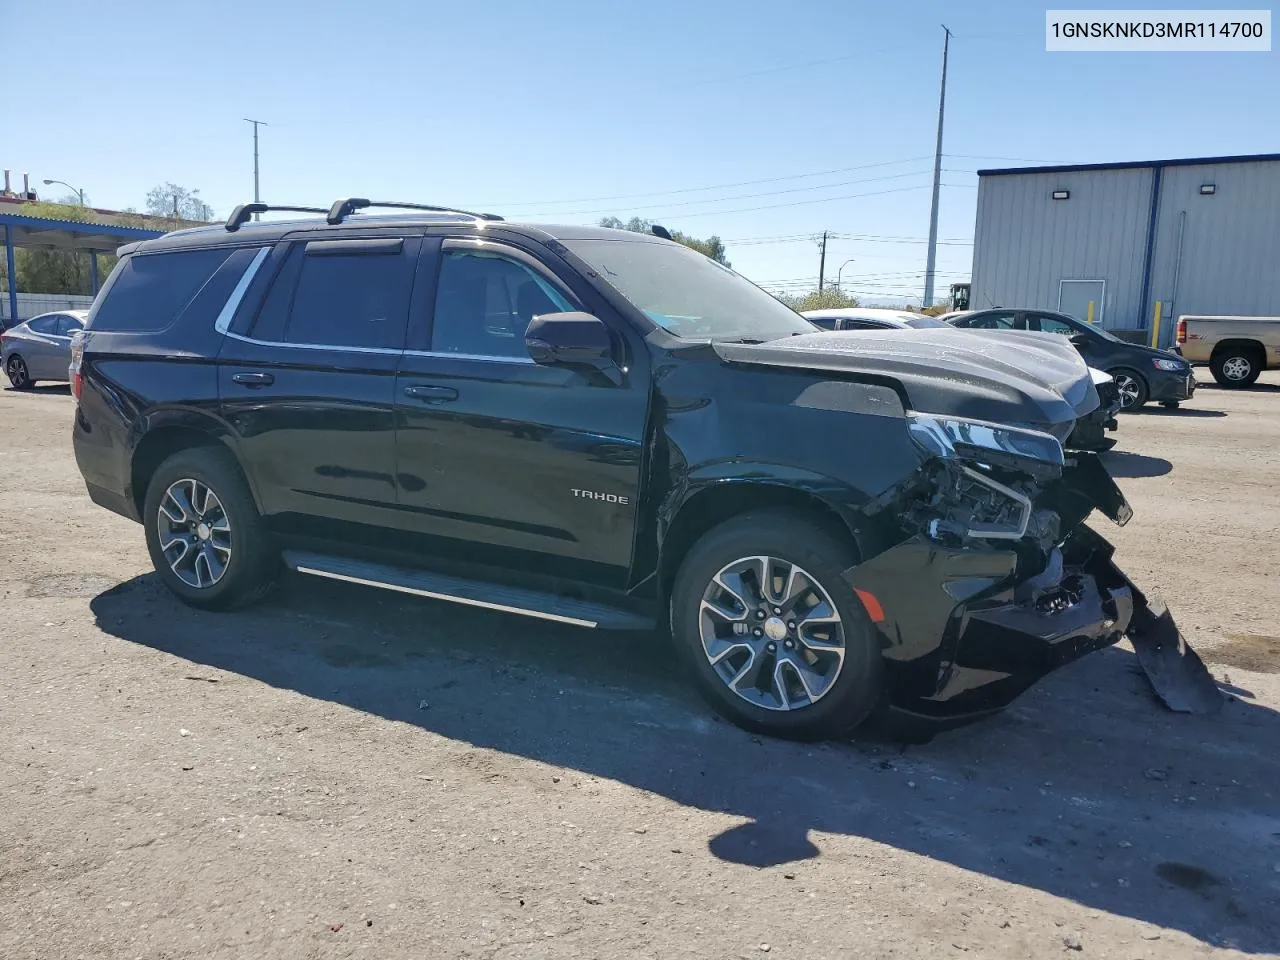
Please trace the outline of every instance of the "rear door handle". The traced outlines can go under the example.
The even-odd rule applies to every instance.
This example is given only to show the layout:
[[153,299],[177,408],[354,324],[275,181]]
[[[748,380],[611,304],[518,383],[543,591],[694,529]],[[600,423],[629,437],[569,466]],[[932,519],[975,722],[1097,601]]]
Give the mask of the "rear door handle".
[[232,375],[232,381],[237,384],[249,387],[254,387],[267,386],[274,383],[274,377],[271,373],[257,372],[250,373],[237,373]]
[[459,392],[454,388],[442,386],[418,384],[404,386],[404,394],[411,398],[431,402],[446,402],[456,400]]

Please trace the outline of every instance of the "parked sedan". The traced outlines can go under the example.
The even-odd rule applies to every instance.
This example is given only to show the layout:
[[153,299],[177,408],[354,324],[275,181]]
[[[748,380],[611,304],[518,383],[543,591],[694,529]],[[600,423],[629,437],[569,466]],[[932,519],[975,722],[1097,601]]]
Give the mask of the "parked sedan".
[[69,376],[71,335],[83,328],[88,311],[70,310],[39,315],[5,330],[0,336],[0,363],[14,389],[21,390],[28,389],[39,381],[53,381],[68,382]]
[[1189,363],[1173,353],[1127,342],[1100,328],[1057,312],[1000,308],[944,315],[944,319],[955,326],[968,329],[1009,329],[1042,331],[1069,337],[1089,366],[1106,371],[1114,378],[1124,411],[1132,411],[1154,400],[1171,409],[1193,396],[1196,382]]
[[[866,308],[837,308],[802,312],[803,316],[824,329],[843,331],[947,327],[946,316],[959,317],[961,312],[937,318],[906,311]],[[1113,378],[1103,371],[1090,368],[1090,373],[1099,396],[1099,406],[1092,412],[1079,420],[1074,430],[1064,443],[1070,448],[1098,451],[1108,450],[1115,446],[1117,440],[1106,436],[1106,432],[1117,430],[1116,414],[1122,405]]]
[[932,317],[907,311],[875,308],[834,308],[801,312],[803,316],[825,330],[849,330],[946,327],[944,323]]

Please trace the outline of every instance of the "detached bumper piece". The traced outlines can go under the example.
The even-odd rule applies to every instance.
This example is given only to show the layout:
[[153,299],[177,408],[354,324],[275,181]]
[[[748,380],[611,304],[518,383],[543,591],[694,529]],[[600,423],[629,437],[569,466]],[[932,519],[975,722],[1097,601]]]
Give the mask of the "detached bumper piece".
[[1046,674],[1089,653],[1117,642],[1131,630],[1146,652],[1138,655],[1156,690],[1174,710],[1174,702],[1205,705],[1221,699],[1211,677],[1179,636],[1167,611],[1153,613],[1143,595],[1112,562],[1113,547],[1090,529],[1081,525],[1050,557],[1046,568],[1036,576],[1017,580],[1017,555],[1012,551],[972,547],[950,548],[918,536],[846,572],[845,578],[871,611],[866,593],[877,601],[890,702],[894,711],[934,724],[951,725],[1001,710]]

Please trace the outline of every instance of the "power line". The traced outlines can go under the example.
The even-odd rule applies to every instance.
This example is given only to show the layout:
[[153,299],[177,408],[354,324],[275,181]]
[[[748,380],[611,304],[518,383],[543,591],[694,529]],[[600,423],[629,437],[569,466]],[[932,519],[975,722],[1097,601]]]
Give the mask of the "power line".
[[[885,190],[826,197],[775,204],[725,210],[696,211],[691,213],[683,213],[679,215],[681,219],[710,216],[724,216],[742,213],[784,208],[821,203],[828,203],[897,193],[915,190],[930,189],[930,184],[893,188]],[[562,212],[555,214],[528,214],[529,219],[539,219],[544,216],[584,216],[611,212],[607,210]],[[976,185],[958,184],[942,184],[943,187],[953,188],[976,189]]]
[[558,200],[528,201],[518,201],[503,203],[490,202],[476,205],[482,207],[518,207],[529,206],[538,207],[569,203],[581,203],[657,197],[740,187],[837,174],[917,162],[930,159],[926,156],[864,164],[847,167],[722,184],[684,188],[674,190]]

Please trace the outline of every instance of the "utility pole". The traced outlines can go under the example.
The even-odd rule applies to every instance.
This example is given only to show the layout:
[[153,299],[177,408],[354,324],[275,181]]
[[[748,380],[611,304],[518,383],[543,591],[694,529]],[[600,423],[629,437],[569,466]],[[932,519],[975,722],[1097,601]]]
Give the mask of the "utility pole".
[[[259,178],[259,133],[258,128],[262,125],[267,125],[265,122],[248,118],[242,118],[253,125],[253,148],[254,170],[254,203],[260,202]],[[254,221],[260,220],[260,214],[254,213]]]
[[932,305],[934,291],[941,166],[947,65],[947,61],[951,31],[943,24],[944,42],[934,169],[930,223],[923,303],[922,310]]
[[824,288],[825,262],[828,236],[828,232],[824,231],[820,244],[820,262],[818,292],[821,293]]

